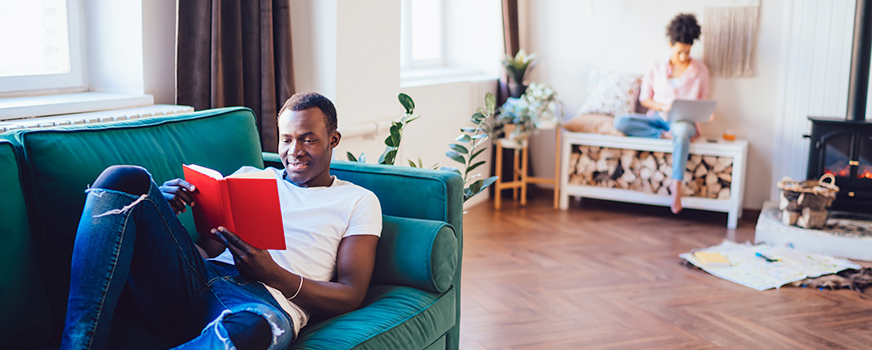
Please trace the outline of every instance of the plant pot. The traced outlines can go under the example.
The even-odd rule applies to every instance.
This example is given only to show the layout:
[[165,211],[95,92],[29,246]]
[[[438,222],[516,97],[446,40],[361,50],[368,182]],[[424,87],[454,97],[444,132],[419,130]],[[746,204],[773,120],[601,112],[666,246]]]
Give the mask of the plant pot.
[[509,92],[511,97],[518,98],[522,96],[525,92],[527,88],[527,85],[519,84],[513,81],[511,81],[508,85]]

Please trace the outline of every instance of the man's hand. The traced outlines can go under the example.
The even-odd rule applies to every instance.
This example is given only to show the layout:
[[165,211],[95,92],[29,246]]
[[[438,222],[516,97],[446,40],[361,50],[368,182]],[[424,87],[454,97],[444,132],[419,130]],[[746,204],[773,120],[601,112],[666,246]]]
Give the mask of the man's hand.
[[164,182],[159,188],[164,197],[177,215],[186,211],[186,205],[193,207],[195,204],[190,193],[195,192],[196,190],[195,186],[182,179],[175,179]]
[[267,251],[252,246],[245,242],[232,232],[223,227],[216,228],[210,231],[229,248],[234,258],[236,268],[244,275],[248,277],[265,283],[270,286],[271,282],[278,278],[284,270],[275,262]]

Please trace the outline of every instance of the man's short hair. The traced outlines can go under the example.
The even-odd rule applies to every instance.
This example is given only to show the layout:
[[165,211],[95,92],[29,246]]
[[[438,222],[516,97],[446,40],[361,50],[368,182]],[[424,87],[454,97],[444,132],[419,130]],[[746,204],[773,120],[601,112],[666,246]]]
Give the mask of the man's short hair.
[[313,108],[319,108],[325,117],[324,120],[328,134],[335,132],[338,126],[336,109],[331,101],[327,97],[315,92],[309,92],[305,93],[297,93],[290,97],[284,104],[276,117],[280,117],[286,110],[297,111],[301,111]]

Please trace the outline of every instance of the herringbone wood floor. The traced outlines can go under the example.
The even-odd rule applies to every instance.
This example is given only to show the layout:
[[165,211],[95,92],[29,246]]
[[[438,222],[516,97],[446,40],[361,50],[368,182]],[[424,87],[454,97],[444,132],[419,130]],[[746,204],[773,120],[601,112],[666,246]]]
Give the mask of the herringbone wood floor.
[[829,291],[790,287],[759,292],[680,265],[677,255],[694,249],[717,244],[727,238],[740,242],[753,240],[754,221],[744,221],[736,231],[725,229],[727,215],[687,210],[675,217],[665,208],[589,200],[573,203],[569,211],[556,211],[551,208],[550,193],[542,193],[524,208],[509,200],[498,213],[490,201],[472,208],[464,217],[465,244],[463,258],[461,349],[825,349],[872,349],[872,289],[867,296],[851,290]]

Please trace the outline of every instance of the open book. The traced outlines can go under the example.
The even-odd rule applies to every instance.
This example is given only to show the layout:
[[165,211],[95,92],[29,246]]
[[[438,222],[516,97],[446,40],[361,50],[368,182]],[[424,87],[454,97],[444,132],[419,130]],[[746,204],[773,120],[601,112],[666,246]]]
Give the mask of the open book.
[[273,172],[267,170],[259,172],[232,175],[225,177],[213,169],[191,164],[183,165],[185,180],[194,185],[197,189],[192,195],[195,205],[192,209],[198,233],[216,239],[210,230],[222,226],[234,233],[244,241],[260,249],[286,250],[281,211],[276,178]]

